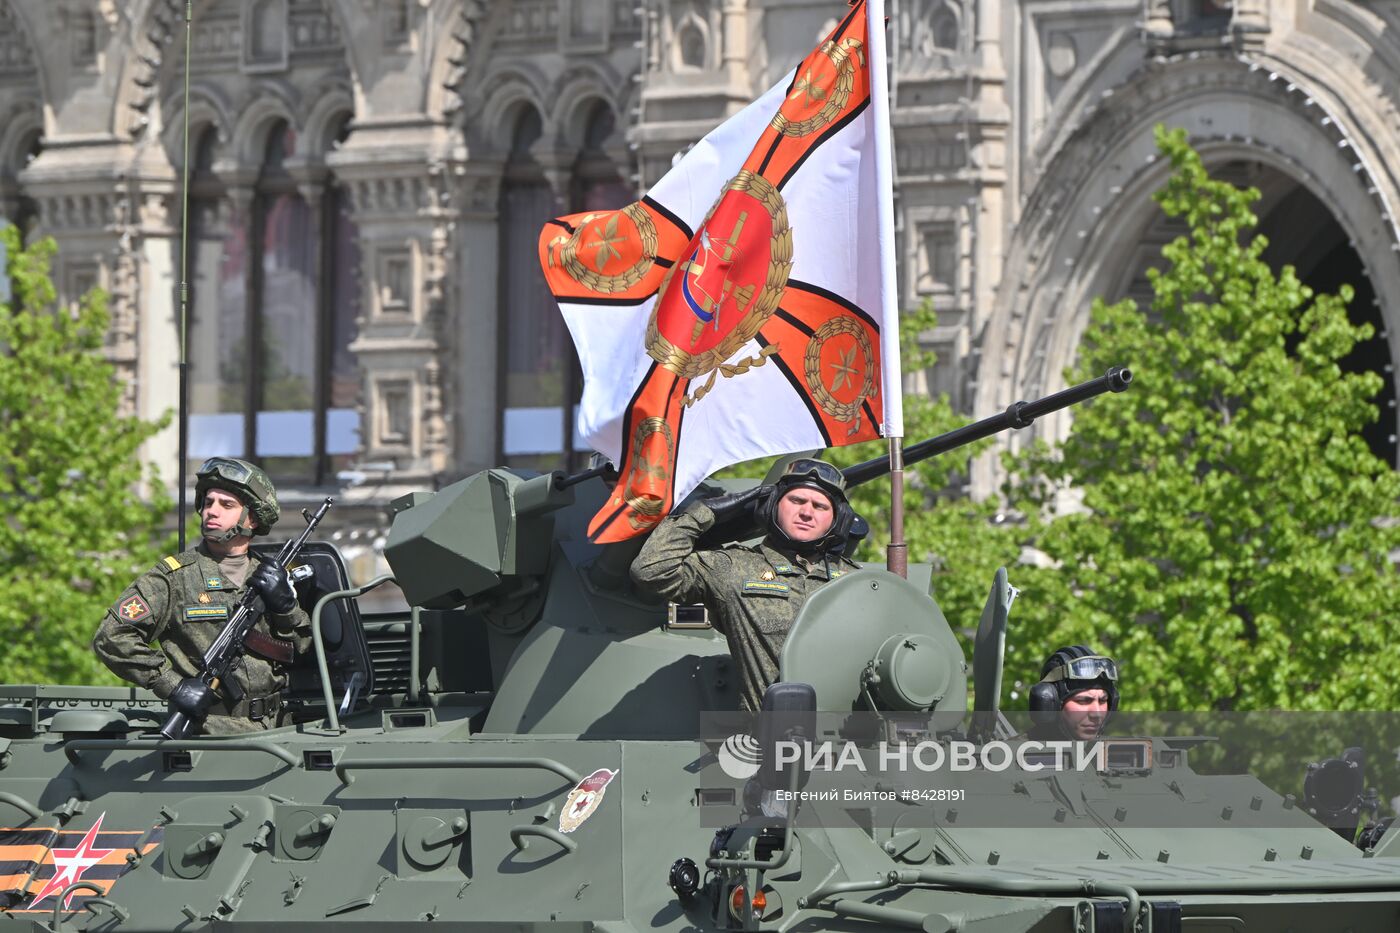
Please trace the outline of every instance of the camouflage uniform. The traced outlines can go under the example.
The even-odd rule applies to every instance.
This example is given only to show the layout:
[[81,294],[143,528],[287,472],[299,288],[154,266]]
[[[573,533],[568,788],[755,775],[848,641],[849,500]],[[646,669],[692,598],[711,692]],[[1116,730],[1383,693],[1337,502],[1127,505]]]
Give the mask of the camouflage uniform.
[[859,566],[843,557],[823,558],[812,564],[772,547],[767,540],[756,546],[733,545],[715,550],[695,550],[695,541],[715,524],[714,513],[701,501],[659,523],[631,567],[632,577],[641,589],[677,603],[704,603],[714,627],[726,636],[730,652],[739,668],[741,701],[744,710],[758,711],[766,688],[778,680],[781,651],[788,632],[807,595],[823,584]]
[[[151,690],[164,700],[184,678],[198,676],[200,660],[232,614],[259,562],[250,552],[244,583],[235,586],[202,544],[162,561],[132,583],[106,614],[94,638],[92,647],[102,661],[122,678]],[[203,730],[208,735],[258,731],[276,726],[281,691],[288,681],[283,666],[248,653],[235,669],[246,696],[235,705],[222,698],[212,709]],[[290,614],[265,616],[256,623],[255,631],[283,639],[299,653],[311,647],[310,621],[299,605]],[[151,646],[159,638],[160,647]]]

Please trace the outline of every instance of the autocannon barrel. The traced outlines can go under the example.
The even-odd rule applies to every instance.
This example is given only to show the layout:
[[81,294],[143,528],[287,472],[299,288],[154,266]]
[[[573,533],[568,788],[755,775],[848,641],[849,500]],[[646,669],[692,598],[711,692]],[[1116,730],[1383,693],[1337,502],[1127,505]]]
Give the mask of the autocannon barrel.
[[[1073,386],[1034,401],[1016,401],[1003,412],[904,448],[904,464],[910,465],[968,444],[1005,430],[1028,427],[1038,417],[1087,400],[1107,392],[1122,392],[1132,383],[1132,370],[1122,366],[1111,367],[1103,376]],[[878,457],[842,470],[849,486],[855,486],[887,474],[890,468],[888,457]]]

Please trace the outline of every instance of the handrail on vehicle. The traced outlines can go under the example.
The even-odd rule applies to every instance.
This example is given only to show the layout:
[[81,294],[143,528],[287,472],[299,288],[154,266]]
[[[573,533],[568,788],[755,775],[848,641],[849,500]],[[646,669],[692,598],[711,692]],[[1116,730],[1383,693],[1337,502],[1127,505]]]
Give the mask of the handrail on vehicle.
[[[891,888],[919,884],[933,884],[952,890],[976,893],[1019,894],[1046,896],[1081,895],[1091,897],[1118,896],[1127,901],[1126,918],[1132,918],[1130,930],[1137,930],[1141,907],[1140,884],[1136,887],[1108,880],[1087,878],[1055,880],[972,878],[934,870],[905,871],[895,870],[876,880],[836,882],[821,886],[796,902],[799,909],[817,909],[820,902],[836,894],[883,891]],[[874,913],[864,908],[881,906],[843,899],[833,902],[828,909],[839,914],[875,919]],[[905,925],[902,919],[894,916],[881,917],[897,925]]]
[[525,824],[512,827],[509,831],[510,838],[518,850],[523,851],[529,846],[527,836],[538,836],[549,840],[557,844],[565,853],[571,853],[577,850],[578,844],[576,840],[572,839],[550,826]]
[[39,818],[44,812],[26,799],[10,792],[0,792],[0,803],[7,803],[23,812],[31,818]]
[[95,915],[94,906],[106,906],[119,925],[130,917],[130,912],[105,896],[107,891],[94,882],[80,880],[69,885],[57,894],[50,920],[49,930],[56,933],[67,926],[60,921],[60,914],[68,897],[73,893],[82,890],[89,891],[99,896],[90,898],[83,903],[83,908]]
[[[820,902],[838,894],[885,891],[892,888],[919,885],[933,885],[946,890],[974,893],[1050,896],[1081,895],[1091,897],[1117,896],[1127,900],[1127,917],[1141,917],[1142,894],[1173,897],[1190,894],[1275,894],[1309,892],[1400,891],[1400,867],[1378,871],[1377,861],[1367,867],[1376,873],[1366,876],[1306,878],[1162,878],[1141,880],[1130,886],[1119,882],[1089,877],[1074,879],[971,878],[961,874],[933,869],[889,871],[881,880],[828,883],[819,887],[797,901],[799,909],[817,909]],[[834,901],[824,909],[856,916],[874,916],[865,908],[879,906],[843,900]],[[901,920],[890,917],[889,921],[899,924]]]
[[581,776],[566,765],[554,759],[539,757],[467,757],[445,758],[416,758],[400,756],[378,758],[343,758],[335,764],[335,771],[343,783],[348,785],[354,782],[350,770],[400,770],[473,768],[546,770],[556,774],[573,784],[579,783]]
[[[314,606],[311,618],[314,647],[326,710],[326,728],[339,732],[341,727],[332,691],[321,626],[323,607],[332,600],[344,598],[356,598],[387,582],[396,582],[396,577],[390,573],[375,578],[364,585],[335,591],[322,596]],[[410,664],[407,699],[411,703],[418,702],[420,650],[420,617],[421,607],[415,606],[410,609]]]
[[132,739],[93,739],[71,740],[65,743],[64,753],[75,767],[82,765],[81,751],[116,751],[137,750],[186,751],[252,751],[261,752],[277,758],[290,766],[298,766],[301,762],[292,752],[264,740],[250,739],[205,738],[176,740],[140,738]]

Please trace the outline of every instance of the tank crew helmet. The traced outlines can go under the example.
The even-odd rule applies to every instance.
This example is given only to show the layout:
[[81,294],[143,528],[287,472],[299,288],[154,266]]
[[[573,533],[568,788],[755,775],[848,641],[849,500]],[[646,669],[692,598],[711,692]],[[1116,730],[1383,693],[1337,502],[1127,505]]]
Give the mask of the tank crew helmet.
[[211,537],[216,541],[225,542],[237,536],[266,535],[281,516],[275,490],[270,479],[262,469],[242,459],[215,457],[205,461],[196,473],[196,509],[202,513],[206,495],[210,489],[219,489],[233,494],[243,505],[243,512],[235,526]]
[[1058,649],[1046,661],[1042,668],[1040,681],[1030,688],[1030,709],[1033,720],[1039,723],[1055,721],[1069,698],[1075,694],[1092,689],[1102,689],[1107,693],[1109,714],[1115,712],[1119,707],[1118,670],[1113,659],[1095,652],[1083,645],[1073,645]]
[[[846,479],[839,469],[826,461],[810,458],[799,458],[788,465],[782,474],[773,485],[772,492],[758,504],[756,515],[767,531],[768,535],[784,547],[803,552],[823,553],[843,550],[855,519],[855,514],[846,496]],[[820,538],[807,542],[793,541],[778,525],[778,501],[793,488],[808,488],[822,493],[832,502],[833,522],[827,533]]]

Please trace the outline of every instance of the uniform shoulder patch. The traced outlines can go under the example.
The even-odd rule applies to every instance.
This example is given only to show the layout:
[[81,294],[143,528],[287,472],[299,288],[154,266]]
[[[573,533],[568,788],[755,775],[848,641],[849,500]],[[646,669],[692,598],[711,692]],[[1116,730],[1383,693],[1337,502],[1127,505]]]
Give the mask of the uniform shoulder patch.
[[132,622],[138,622],[151,615],[151,609],[144,599],[137,593],[133,593],[130,597],[124,597],[117,602],[114,608],[118,617],[125,621]]
[[174,556],[166,556],[161,561],[170,571],[179,570],[182,565],[179,559]]

